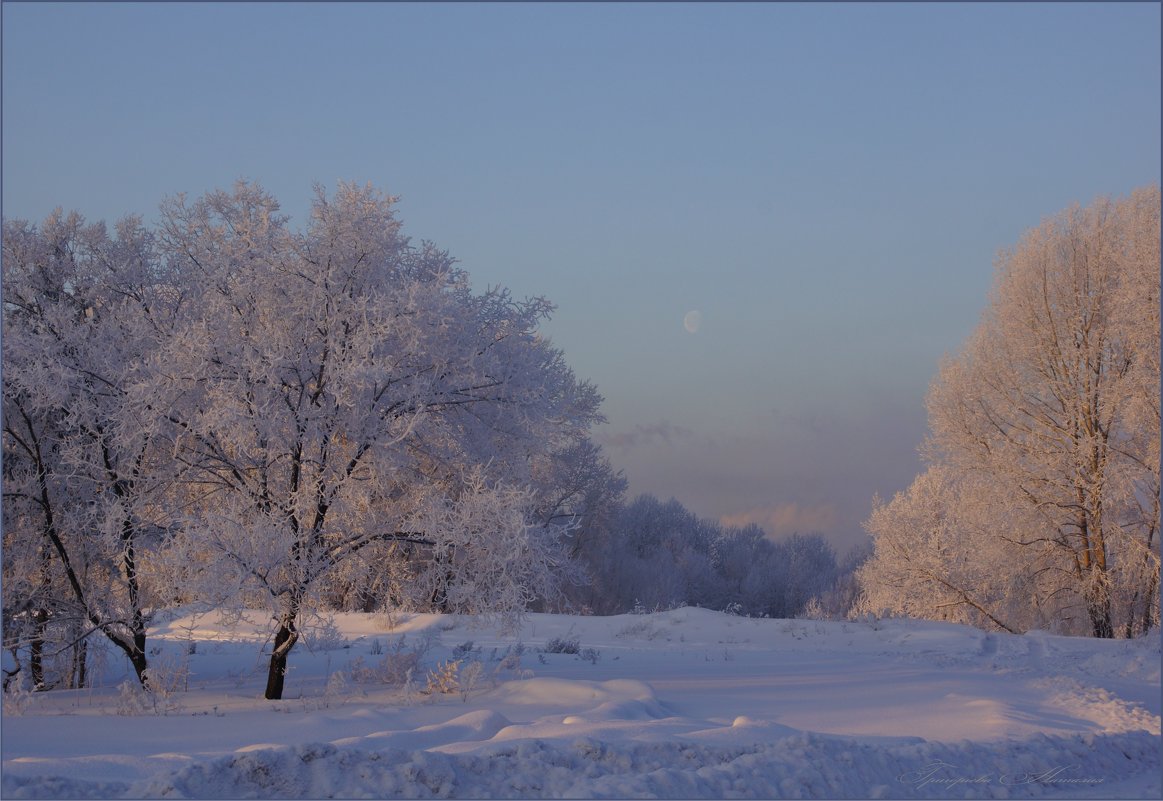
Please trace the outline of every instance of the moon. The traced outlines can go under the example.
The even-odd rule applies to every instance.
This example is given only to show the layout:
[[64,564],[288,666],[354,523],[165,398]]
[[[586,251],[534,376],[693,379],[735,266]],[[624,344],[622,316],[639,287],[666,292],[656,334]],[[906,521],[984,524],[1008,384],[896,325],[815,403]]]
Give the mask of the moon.
[[684,315],[683,322],[683,326],[686,331],[693,334],[697,332],[701,325],[701,313],[697,310],[691,310]]

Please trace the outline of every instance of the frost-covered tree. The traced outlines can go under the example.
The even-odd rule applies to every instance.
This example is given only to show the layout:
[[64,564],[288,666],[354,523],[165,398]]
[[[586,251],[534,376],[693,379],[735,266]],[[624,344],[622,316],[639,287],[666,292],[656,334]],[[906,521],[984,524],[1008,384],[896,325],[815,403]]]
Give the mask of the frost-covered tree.
[[827,619],[846,619],[856,611],[861,597],[861,587],[858,577],[858,572],[872,555],[873,549],[871,540],[852,545],[837,562],[836,571],[832,586],[809,602],[809,607],[803,611]]
[[[1051,580],[1053,555],[1045,542],[1024,549],[1014,541],[1030,526],[1040,526],[1040,521],[1010,493],[988,480],[962,475],[947,466],[934,465],[888,503],[876,502],[867,526],[875,541],[874,557],[859,571],[864,592],[858,610],[944,620],[1012,632],[1048,627],[1063,610],[1055,605],[1056,594],[1046,582]],[[1013,569],[1019,560],[1026,568],[1020,572]],[[1030,583],[1042,580],[1041,589]]]
[[1159,275],[1160,197],[1157,185],[1117,201],[1102,199],[1085,208],[1074,207],[1045,221],[999,258],[990,304],[981,324],[959,354],[943,364],[927,398],[931,432],[925,451],[932,468],[909,491],[876,510],[868,523],[877,549],[862,575],[872,597],[885,609],[934,616],[957,605],[1002,627],[1022,629],[1046,621],[1063,630],[1103,637],[1136,633],[1158,624],[1159,537]]
[[184,470],[184,535],[171,552],[173,565],[198,565],[189,587],[204,578],[209,596],[235,586],[235,598],[269,601],[276,626],[266,696],[281,698],[288,655],[299,637],[298,623],[336,575],[354,576],[379,563],[392,575],[389,591],[446,610],[516,615],[533,596],[548,593],[565,526],[537,514],[536,467],[543,454],[575,447],[598,418],[599,397],[591,385],[579,381],[537,328],[553,308],[543,299],[516,301],[502,288],[473,294],[466,275],[446,253],[427,243],[415,247],[403,236],[389,197],[355,185],[341,185],[332,197],[317,191],[306,231],[291,231],[275,200],[257,186],[241,183],[231,192],[215,192],[191,204],[179,198],[163,206],[161,246],[199,310],[153,360],[164,399],[154,409]]
[[549,598],[541,599],[540,607],[547,610],[561,610],[594,609],[595,578],[589,569],[599,558],[622,504],[627,482],[621,472],[614,469],[598,445],[588,438],[573,443],[562,449],[544,455],[535,465],[535,482],[538,500],[535,517],[544,524],[565,525],[570,529],[567,540],[570,570],[556,599]]
[[752,616],[795,617],[812,599],[831,591],[839,575],[833,550],[819,534],[797,535],[776,543],[757,526],[734,528],[698,518],[674,498],[664,503],[647,493],[620,507],[608,528],[602,529],[580,554],[592,581],[586,588],[586,606],[604,615],[625,612],[635,608],[670,608],[680,603],[733,611]]
[[653,609],[700,603],[695,587],[712,567],[712,550],[719,533],[716,525],[700,520],[673,498],[665,503],[650,495],[640,495],[621,509],[615,521],[603,562],[594,572],[603,587],[604,611],[627,611],[637,606]]
[[42,647],[51,626],[57,650],[71,644],[76,650],[72,682],[84,684],[84,646],[90,633],[100,632],[125,654],[141,682],[147,682],[145,645],[148,605],[141,579],[143,544],[158,532],[157,495],[165,480],[155,468],[159,458],[138,406],[129,400],[143,378],[144,358],[167,337],[180,299],[169,288],[155,260],[151,235],[135,217],[123,220],[110,238],[103,224],[86,225],[80,215],[54,213],[39,226],[5,220],[3,236],[4,506],[5,630],[27,637],[34,684],[43,684]]
[[[615,472],[599,447],[586,437],[555,451],[531,453],[532,478],[528,512],[541,526],[552,527],[563,532],[568,557],[558,570],[559,582],[543,597],[539,597],[530,605],[530,610],[563,611],[593,608],[594,583],[588,569],[594,555],[603,545],[605,536],[617,512],[626,483],[620,473]],[[391,543],[379,543],[363,550],[358,557],[335,567],[320,583],[325,606],[332,609],[373,611],[384,606],[424,611],[434,608],[432,594],[417,593],[412,585],[410,559],[407,552]]]
[[723,609],[731,605],[750,615],[761,615],[771,607],[779,591],[776,585],[776,575],[780,568],[775,562],[776,553],[773,544],[759,526],[753,524],[738,528],[725,528],[717,546],[718,562],[716,571],[719,578],[719,591],[714,608]]
[[776,591],[765,613],[773,617],[798,617],[810,601],[820,598],[831,589],[837,578],[838,572],[835,551],[820,534],[794,534],[775,543],[768,580]]
[[536,515],[544,522],[567,521],[574,526],[571,536],[571,555],[575,556],[584,546],[587,533],[591,528],[606,525],[621,503],[627,483],[620,471],[615,471],[599,446],[587,437],[570,443],[564,448],[539,455],[535,463],[534,472],[539,498]]

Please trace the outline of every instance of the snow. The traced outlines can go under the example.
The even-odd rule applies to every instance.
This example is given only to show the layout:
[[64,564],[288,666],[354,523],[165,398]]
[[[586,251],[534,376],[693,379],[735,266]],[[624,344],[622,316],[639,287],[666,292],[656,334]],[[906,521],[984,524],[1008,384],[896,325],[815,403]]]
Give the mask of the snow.
[[[1044,634],[989,634],[963,626],[904,620],[853,622],[746,619],[689,607],[655,614],[590,617],[532,614],[511,634],[466,618],[435,615],[338,615],[292,653],[284,701],[264,701],[266,629],[257,614],[230,627],[216,614],[179,616],[150,630],[153,664],[179,678],[168,696],[135,707],[119,686],[129,675],[126,665],[109,663],[100,688],[7,698],[2,733],[3,797],[290,798],[355,797],[813,798],[1148,798],[1160,796],[1160,638],[1102,641]],[[365,669],[410,648],[424,648],[425,670],[459,656],[482,663],[480,680],[467,691],[422,695],[423,675],[412,688],[369,681]],[[581,654],[542,652],[552,639],[578,641]]]

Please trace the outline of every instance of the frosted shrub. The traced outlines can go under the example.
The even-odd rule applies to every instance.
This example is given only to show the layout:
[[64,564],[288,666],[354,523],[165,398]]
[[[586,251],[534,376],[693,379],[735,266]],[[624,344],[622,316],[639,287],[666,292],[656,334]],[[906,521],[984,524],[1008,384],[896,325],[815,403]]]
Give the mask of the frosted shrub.
[[324,693],[324,707],[329,708],[333,705],[342,705],[346,700],[348,693],[348,683],[345,674],[341,671],[335,671],[329,676]]
[[819,597],[817,596],[808,601],[802,611],[800,616],[805,619],[812,620],[825,620],[830,617],[824,609]]
[[635,638],[652,640],[659,636],[661,632],[654,624],[651,619],[645,617],[627,625],[617,632],[615,636],[619,638]]
[[413,677],[413,670],[409,669],[406,674],[403,686],[403,702],[405,706],[410,706],[416,703],[417,697],[416,686]]
[[498,679],[504,680],[503,673],[508,673],[511,677],[520,674],[522,669],[521,658],[525,650],[523,644],[518,643],[517,646],[508,648],[505,653],[501,656],[497,667],[494,671],[494,677]]
[[578,639],[567,639],[555,637],[547,642],[543,650],[545,653],[556,654],[560,653],[576,655],[579,651],[580,643]]
[[[301,710],[305,712],[312,712],[342,706],[346,703],[351,694],[349,689],[348,674],[342,671],[328,672],[328,679],[320,696],[304,696],[300,698]],[[295,709],[291,704],[280,708],[276,706],[275,710],[290,713]],[[362,660],[357,658],[354,662],[358,664]]]
[[301,633],[302,638],[309,652],[335,650],[346,646],[346,641],[332,618],[328,618],[317,625],[304,628]]
[[156,655],[144,674],[149,686],[144,688],[134,680],[126,680],[119,686],[116,713],[122,716],[134,716],[150,713],[157,715],[166,715],[178,712],[183,708],[176,695],[188,688],[188,654],[180,661],[171,656]]
[[2,710],[4,716],[18,716],[23,715],[31,703],[33,694],[25,688],[22,682],[16,681],[11,684],[9,689],[3,694],[3,706]]
[[367,666],[362,656],[357,656],[351,660],[348,664],[349,673],[352,681],[358,684],[365,684],[375,682],[375,672],[374,668]]
[[118,686],[118,694],[116,710],[116,714],[120,716],[140,716],[151,710],[153,706],[145,691],[136,682],[127,679]]
[[413,647],[407,647],[406,638],[402,637],[393,647],[388,650],[380,664],[382,679],[385,683],[396,685],[407,683],[408,677],[419,668],[422,659],[429,649],[430,641],[424,641]]
[[156,656],[152,661],[147,671],[151,692],[161,695],[167,699],[176,693],[188,691],[189,669],[189,652],[185,652],[181,658],[168,654]]
[[383,654],[383,658],[373,666],[366,666],[362,657],[358,657],[352,661],[350,671],[352,680],[360,684],[380,683],[392,686],[404,686],[413,674],[421,665],[421,659],[428,649],[428,644],[424,641],[412,647],[407,646],[406,637],[401,637],[385,652],[381,645],[379,652]]
[[459,676],[460,686],[463,701],[467,702],[468,696],[479,685],[483,671],[483,664],[478,661],[471,661],[460,672]]
[[436,670],[429,671],[426,686],[421,692],[426,695],[455,693],[460,690],[459,673],[461,661],[457,660],[438,663]]

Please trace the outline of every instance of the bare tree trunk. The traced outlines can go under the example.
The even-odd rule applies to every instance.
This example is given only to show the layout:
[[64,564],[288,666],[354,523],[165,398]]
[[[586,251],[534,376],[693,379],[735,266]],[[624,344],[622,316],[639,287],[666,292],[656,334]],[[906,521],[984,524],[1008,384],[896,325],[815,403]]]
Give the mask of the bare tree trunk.
[[300,636],[295,622],[302,604],[305,589],[300,587],[290,595],[286,609],[281,615],[274,642],[268,673],[268,678],[264,697],[268,700],[281,700],[283,694],[288,658],[289,654]]
[[133,633],[133,645],[132,649],[127,651],[131,663],[135,671],[137,677],[143,688],[149,689],[149,681],[147,673],[148,663],[145,651],[145,645],[146,637],[144,631]]
[[1150,580],[1142,615],[1142,621],[1141,630],[1144,635],[1151,629],[1155,621],[1155,614],[1158,610],[1159,600],[1159,572],[1154,572]]
[[45,683],[43,663],[43,657],[44,635],[48,618],[48,611],[42,608],[38,608],[32,612],[34,626],[30,644],[30,669],[34,690],[40,690],[45,688]]
[[1160,571],[1153,558],[1154,541],[1160,515],[1160,500],[1157,492],[1152,502],[1153,519],[1146,538],[1146,546],[1143,558],[1147,568],[1148,578],[1141,620],[1141,633],[1146,634],[1157,621],[1160,601],[1159,593]]
[[22,669],[22,665],[19,659],[19,649],[14,647],[8,649],[13,659],[15,666],[13,670],[3,669],[3,674],[2,691],[7,693],[10,685],[19,675]]
[[266,688],[264,697],[268,700],[281,700],[283,694],[286,671],[289,653],[299,636],[294,624],[294,616],[283,618],[277,631],[271,657]]
[[[454,579],[451,568],[446,568],[444,576],[440,577],[431,597],[430,602],[437,611],[444,614],[451,614],[452,607],[448,597],[448,588]],[[443,565],[451,561],[451,556],[445,557],[437,556],[435,559],[436,563]]]
[[1091,621],[1093,634],[1096,638],[1114,638],[1114,631],[1111,618],[1111,607],[1109,595],[1103,587],[1089,592],[1087,597],[1088,613]]
[[77,689],[84,688],[87,683],[87,638],[82,638],[74,647],[74,652],[72,677],[71,686]]

